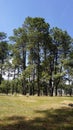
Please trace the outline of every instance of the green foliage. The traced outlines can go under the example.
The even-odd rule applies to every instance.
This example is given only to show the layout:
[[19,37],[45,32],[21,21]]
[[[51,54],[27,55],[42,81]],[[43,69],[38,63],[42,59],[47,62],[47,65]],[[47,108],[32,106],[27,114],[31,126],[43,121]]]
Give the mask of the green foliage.
[[0,59],[1,63],[4,63],[4,60],[7,58],[8,54],[8,45],[6,41],[2,41],[1,43],[0,41]]
[[9,93],[11,88],[10,83],[11,82],[7,80],[3,80],[0,86],[0,92],[3,93],[8,94]]
[[15,79],[10,82],[11,86],[11,92],[12,94],[17,93],[15,94],[20,93],[22,93],[21,81],[17,78],[18,79]]
[[72,96],[73,94],[73,85],[65,85],[64,90],[65,88],[65,94],[68,95]]

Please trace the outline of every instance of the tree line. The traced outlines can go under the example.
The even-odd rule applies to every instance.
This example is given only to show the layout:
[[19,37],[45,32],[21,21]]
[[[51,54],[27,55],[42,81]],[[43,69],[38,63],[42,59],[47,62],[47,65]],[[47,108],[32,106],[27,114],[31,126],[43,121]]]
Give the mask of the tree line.
[[[38,17],[33,18],[31,17],[27,17],[24,22],[22,26],[18,28],[13,30],[13,36],[9,36],[9,41],[6,40],[7,36],[8,35],[4,32],[0,32],[0,93],[6,93],[6,94],[10,93],[14,94],[15,93],[22,93],[23,95],[30,94],[28,95],[33,95],[37,94],[38,96],[43,95],[48,95],[53,96],[53,95],[57,96],[58,92],[62,97],[62,93],[72,95],[73,93],[73,45],[73,41],[72,37],[68,34],[68,32],[56,27],[51,28],[49,23],[46,22],[44,18]],[[6,80],[2,77],[6,74]],[[12,80],[10,80],[10,77],[12,77]]]

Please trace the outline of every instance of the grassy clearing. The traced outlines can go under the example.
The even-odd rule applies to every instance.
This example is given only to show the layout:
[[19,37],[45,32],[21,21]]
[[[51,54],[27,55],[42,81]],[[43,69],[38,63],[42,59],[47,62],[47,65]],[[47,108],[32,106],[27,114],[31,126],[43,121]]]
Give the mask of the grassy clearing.
[[0,130],[73,130],[73,107],[68,105],[71,104],[73,103],[73,97],[41,97],[33,96],[35,97],[17,96],[0,96]]

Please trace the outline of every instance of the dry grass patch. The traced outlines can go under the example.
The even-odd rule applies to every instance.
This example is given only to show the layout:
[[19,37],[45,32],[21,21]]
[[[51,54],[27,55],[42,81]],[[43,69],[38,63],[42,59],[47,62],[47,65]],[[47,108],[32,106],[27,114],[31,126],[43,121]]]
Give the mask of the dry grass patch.
[[[46,97],[28,96],[30,97],[24,96],[0,96],[0,130],[72,130],[73,128],[73,107],[69,106],[68,108],[68,104],[73,103],[73,97]],[[63,104],[67,104],[67,105],[63,105]]]

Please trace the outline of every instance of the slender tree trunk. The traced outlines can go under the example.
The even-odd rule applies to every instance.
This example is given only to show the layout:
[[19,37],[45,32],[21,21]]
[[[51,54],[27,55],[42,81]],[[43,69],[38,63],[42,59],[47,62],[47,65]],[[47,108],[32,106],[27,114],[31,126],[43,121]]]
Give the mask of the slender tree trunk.
[[22,93],[24,95],[26,95],[26,88],[24,80],[25,81],[24,79],[22,82],[22,90],[23,88]]
[[14,85],[13,83],[12,90],[12,96],[14,93]]
[[18,68],[18,78],[19,76],[19,66]]
[[54,64],[53,61],[50,61],[50,78],[49,82],[50,90],[50,95],[53,96],[54,87],[53,86],[53,68]]
[[[55,76],[57,73],[57,63],[58,57],[58,53],[56,53],[55,61],[56,59],[55,64]],[[57,89],[58,85],[57,84],[57,80],[56,82],[57,79],[54,80],[55,90],[55,96],[57,96]]]
[[55,96],[59,95],[57,93],[57,84],[55,87]]
[[37,66],[37,80],[38,92],[38,96],[40,96],[40,72],[39,74],[40,68],[40,62],[39,49],[39,42],[38,45],[38,49],[37,54],[38,52],[37,56],[38,60],[37,63],[38,61]]
[[[46,51],[47,49],[45,44],[44,51],[44,61],[46,61],[47,57],[46,59],[47,56],[47,52]],[[46,96],[48,96],[48,84],[46,87]],[[45,66],[45,71],[47,71],[46,64]]]
[[38,75],[37,73],[37,79],[38,91],[38,96],[40,96],[40,81],[39,77],[40,79],[39,74],[39,64],[37,68],[38,68],[38,73],[37,71]]
[[34,96],[34,89],[35,77],[35,68],[33,71],[33,78],[32,89],[32,93]]
[[15,79],[15,73],[16,69],[14,67],[14,75],[13,79]]
[[52,79],[51,77],[49,81],[50,91],[50,96],[53,96],[53,87],[52,83]]
[[48,86],[46,86],[46,96],[48,96]]
[[[22,50],[23,62],[23,70],[27,69],[26,68],[26,53],[25,46],[23,46]],[[26,86],[25,79],[23,79],[22,86],[23,90],[22,94],[25,95],[26,95]]]
[[26,68],[26,51],[24,47],[22,48],[23,58],[23,70],[27,69]]

